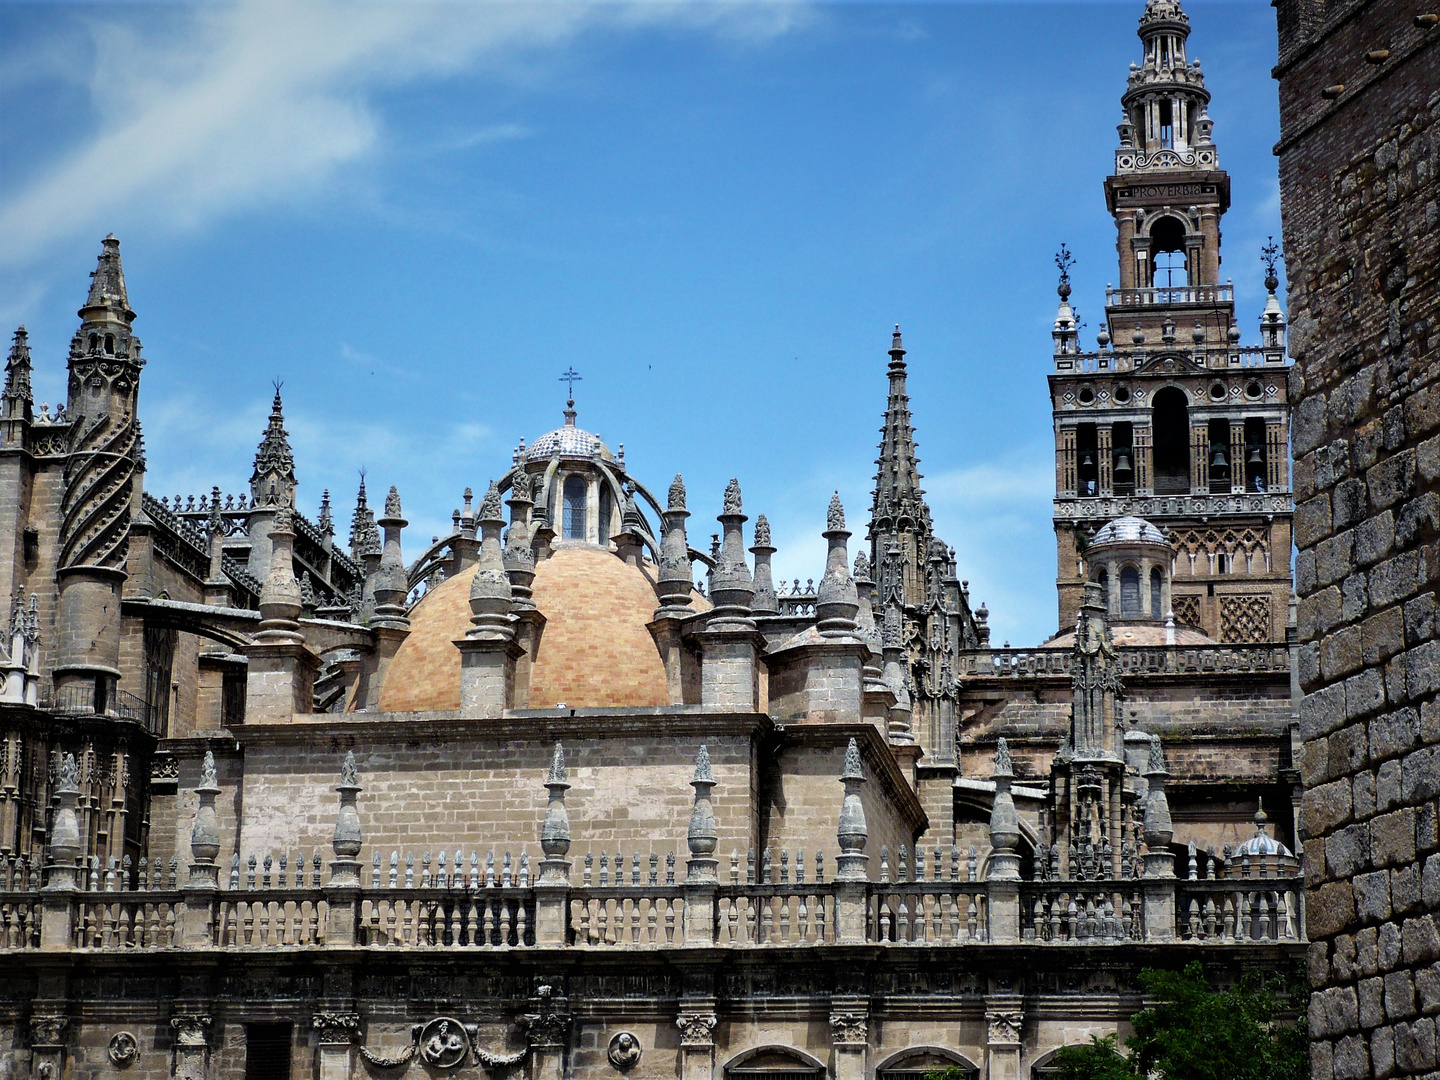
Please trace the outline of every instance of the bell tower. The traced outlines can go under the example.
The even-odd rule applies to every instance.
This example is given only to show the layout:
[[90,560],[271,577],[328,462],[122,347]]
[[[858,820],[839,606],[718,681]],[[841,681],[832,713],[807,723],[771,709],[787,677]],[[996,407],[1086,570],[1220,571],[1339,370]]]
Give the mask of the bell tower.
[[1107,287],[1105,313],[1094,351],[1083,351],[1070,295],[1071,255],[1062,246],[1050,385],[1056,445],[1057,582],[1061,631],[1075,627],[1086,582],[1100,580],[1085,551],[1103,524],[1120,517],[1137,517],[1158,527],[1176,552],[1168,599],[1178,627],[1230,644],[1284,641],[1291,590],[1289,560],[1293,506],[1288,465],[1285,328],[1278,297],[1273,244],[1261,252],[1269,296],[1260,321],[1260,345],[1242,345],[1231,282],[1221,280],[1221,218],[1230,205],[1230,181],[1219,164],[1200,61],[1188,58],[1189,19],[1176,0],[1148,0],[1138,26],[1144,61],[1131,66],[1124,95],[1114,173],[1104,180],[1106,205],[1117,227],[1118,285]]

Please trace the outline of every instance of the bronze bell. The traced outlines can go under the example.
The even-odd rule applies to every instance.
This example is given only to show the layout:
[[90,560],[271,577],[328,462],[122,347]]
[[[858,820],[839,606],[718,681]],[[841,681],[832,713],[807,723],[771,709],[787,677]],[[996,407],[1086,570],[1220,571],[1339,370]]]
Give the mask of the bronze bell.
[[1228,459],[1223,445],[1217,445],[1214,450],[1211,460],[1211,470],[1215,472],[1228,472],[1229,466]]
[[1093,468],[1095,464],[1093,454],[1087,449],[1082,454],[1080,465],[1083,468]]
[[1129,450],[1122,448],[1117,453],[1114,469],[1114,476],[1117,481],[1127,481],[1134,474]]
[[1264,464],[1262,452],[1258,446],[1252,446],[1249,452],[1247,460],[1248,464],[1252,466],[1261,466]]

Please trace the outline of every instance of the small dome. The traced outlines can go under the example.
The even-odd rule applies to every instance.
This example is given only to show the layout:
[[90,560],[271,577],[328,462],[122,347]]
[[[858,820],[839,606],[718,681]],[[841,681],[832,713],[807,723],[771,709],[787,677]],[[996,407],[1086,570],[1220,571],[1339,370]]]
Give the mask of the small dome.
[[1293,857],[1292,853],[1280,842],[1267,834],[1261,833],[1245,841],[1234,850],[1231,857],[1258,856],[1268,856]]
[[609,448],[594,434],[579,428],[575,424],[576,412],[571,401],[565,411],[565,423],[562,427],[543,434],[526,450],[524,460],[530,462],[548,460],[557,453],[563,458],[577,458],[589,460],[597,455],[606,460],[615,460]]
[[1126,516],[1109,521],[1098,530],[1090,542],[1090,547],[1108,543],[1149,543],[1167,545],[1168,541],[1162,532],[1155,526],[1142,518],[1131,516]]
[[[537,565],[532,589],[536,607],[546,620],[530,676],[530,708],[552,708],[561,701],[572,707],[624,707],[664,705],[670,700],[662,658],[648,627],[657,604],[654,565],[632,566],[608,551],[588,545],[563,546]],[[380,694],[380,710],[402,712],[458,709],[460,704],[460,652],[453,644],[470,626],[469,590],[475,571],[473,567],[430,591],[410,612],[411,630],[390,664]],[[709,607],[699,595],[691,598],[696,611]]]

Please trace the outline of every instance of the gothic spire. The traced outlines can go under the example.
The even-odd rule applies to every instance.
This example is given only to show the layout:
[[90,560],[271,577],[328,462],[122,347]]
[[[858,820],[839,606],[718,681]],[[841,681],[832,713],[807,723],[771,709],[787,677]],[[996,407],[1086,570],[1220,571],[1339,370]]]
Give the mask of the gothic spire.
[[12,344],[6,364],[3,396],[6,401],[12,400],[27,403],[32,402],[31,377],[32,366],[26,328],[22,325],[15,331]]
[[117,313],[127,322],[134,319],[135,313],[129,309],[127,292],[121,263],[118,238],[109,233],[102,243],[102,251],[98,259],[97,268],[91,275],[92,280],[85,306],[80,313],[82,318],[88,318],[84,312],[94,309],[109,309]]
[[293,456],[284,425],[283,408],[279,383],[277,383],[268,425],[258,448],[251,480],[252,503],[260,505],[293,505],[296,483]]
[[901,333],[897,323],[893,334],[888,368],[889,388],[872,511],[872,529],[878,521],[897,518],[908,511],[914,516],[917,506],[928,522],[928,510],[924,506],[919,485],[918,459],[915,452],[914,430],[908,402],[907,371]]
[[374,513],[368,506],[364,473],[362,469],[354,514],[353,512],[349,541],[353,557],[358,559],[372,550],[379,550],[379,538]]

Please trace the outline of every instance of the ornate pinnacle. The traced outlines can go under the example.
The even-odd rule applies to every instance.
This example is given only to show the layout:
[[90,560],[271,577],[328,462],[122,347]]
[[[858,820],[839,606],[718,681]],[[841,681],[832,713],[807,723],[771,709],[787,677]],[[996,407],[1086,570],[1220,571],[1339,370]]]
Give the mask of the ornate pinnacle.
[[883,617],[882,634],[882,644],[884,649],[900,649],[902,645],[902,626],[899,608],[893,604],[887,606]]
[[400,518],[402,514],[401,502],[397,487],[392,484],[386,497],[384,508],[384,513],[387,518]]
[[342,764],[341,773],[341,785],[348,787],[356,786],[358,782],[358,767],[353,750],[347,752]]
[[22,325],[15,331],[12,345],[6,364],[6,374],[3,394],[5,398],[27,401],[32,400],[31,377],[31,359],[26,328]]
[[[57,790],[64,792],[78,792],[78,772],[76,760],[73,753],[67,752],[62,755],[57,774]],[[213,775],[213,756],[210,761]]]
[[530,501],[532,497],[532,478],[524,472],[517,471],[512,478],[511,491],[511,502],[523,502]]
[[502,515],[500,494],[496,483],[492,480],[482,501],[479,509],[478,520],[482,522],[492,521],[503,525],[504,520]]
[[[207,749],[203,757],[200,783],[196,790],[201,791],[207,789],[218,789],[216,764],[213,752]],[[71,767],[73,773],[73,758],[71,758]]]
[[1144,775],[1149,776],[1168,776],[1168,769],[1161,741],[1157,734],[1151,737],[1147,767]]
[[857,551],[854,562],[853,575],[857,580],[870,578],[870,565],[868,557],[863,551]]
[[860,754],[856,739],[851,737],[848,744],[844,760],[843,769],[840,779],[844,781],[849,780],[857,780],[864,781]]
[[770,525],[765,515],[761,514],[757,517],[754,529],[754,547],[771,547],[771,534]]
[[742,501],[740,485],[737,478],[732,478],[727,485],[724,493],[723,508],[723,513],[727,515],[737,515],[742,513]]
[[317,523],[318,528],[322,535],[333,535],[334,527],[330,493],[328,487],[323,491]]
[[1279,282],[1276,269],[1277,261],[1280,257],[1280,251],[1272,236],[1267,238],[1267,243],[1261,250],[1261,256],[1262,262],[1266,269],[1265,286],[1270,293],[1274,293],[1278,287]]
[[711,789],[715,786],[707,747],[703,743],[697,752],[694,777],[691,782],[695,795],[687,836],[687,845],[691,854],[688,866],[688,882],[714,882],[716,874],[716,862],[712,856],[717,845],[717,829],[711,798]]
[[220,489],[218,485],[212,487],[212,493],[209,516],[207,522],[208,529],[212,537],[223,533],[224,524],[220,504]]
[[1059,250],[1054,259],[1056,265],[1060,272],[1057,292],[1062,299],[1067,299],[1071,292],[1069,269],[1074,265],[1074,260],[1066,245],[1062,242]]
[[845,530],[845,519],[844,508],[836,491],[832,496],[827,513],[827,530],[833,532]]
[[669,488],[667,510],[686,510],[686,491],[681,473],[677,473]]
[[852,737],[847,746],[842,774],[839,778],[845,789],[837,829],[837,840],[840,850],[838,858],[837,879],[844,881],[865,881],[867,857],[863,854],[868,838],[868,828],[859,790],[866,781],[862,771],[860,755],[856,739]]

